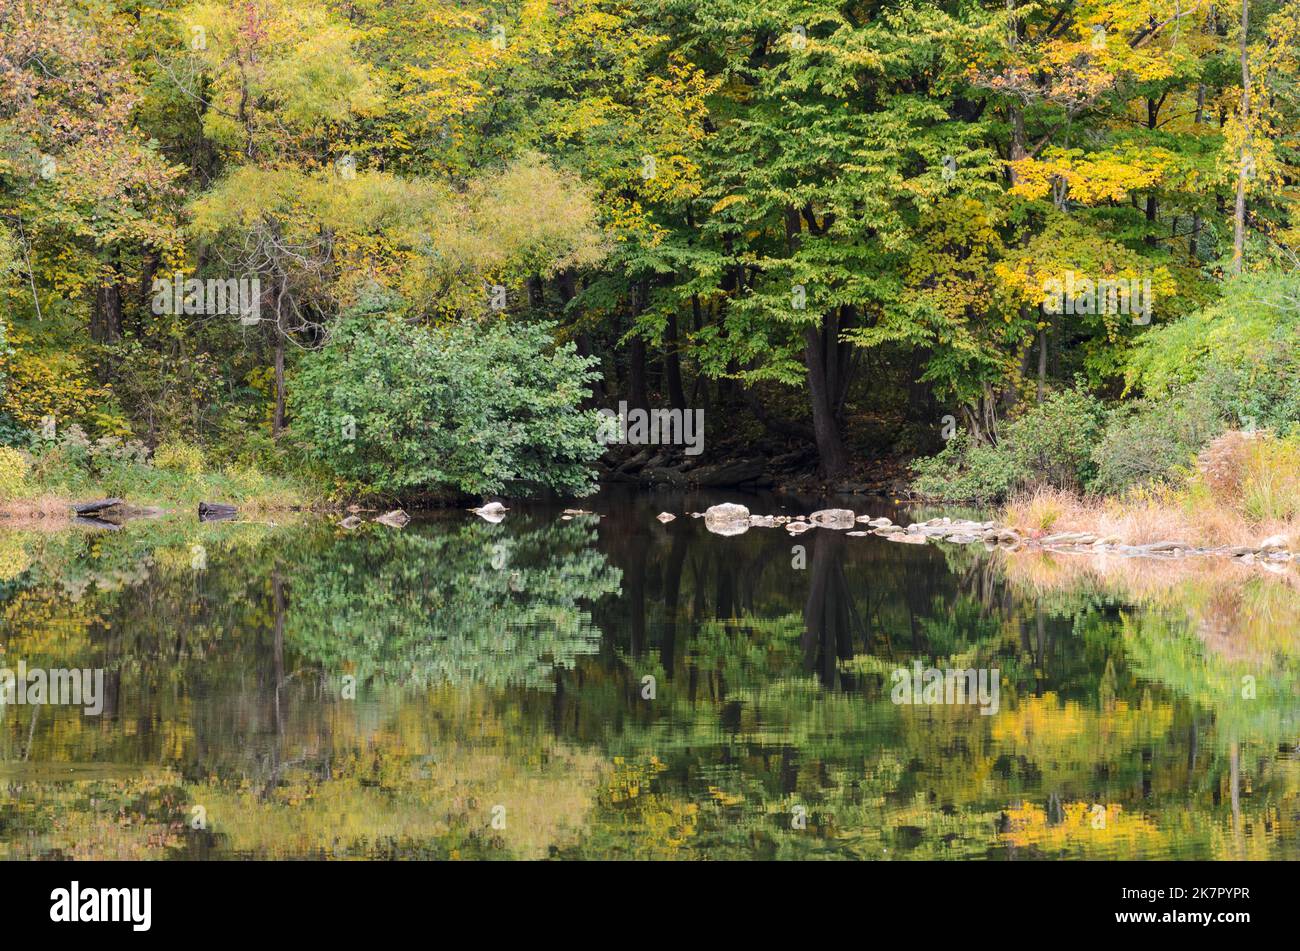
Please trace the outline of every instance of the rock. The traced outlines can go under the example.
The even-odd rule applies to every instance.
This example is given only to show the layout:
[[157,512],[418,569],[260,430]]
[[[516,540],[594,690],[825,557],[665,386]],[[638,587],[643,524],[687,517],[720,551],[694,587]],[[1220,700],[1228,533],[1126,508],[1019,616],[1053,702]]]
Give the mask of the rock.
[[885,528],[893,525],[894,523],[889,518],[883,517],[867,520],[867,524],[874,528]]
[[662,512],[655,518],[662,523],[666,523],[675,520],[676,516],[674,514],[666,512]]
[[797,535],[810,530],[813,526],[805,522],[799,521],[791,521],[785,525],[786,530],[793,535]]
[[391,527],[400,529],[410,522],[410,516],[401,509],[397,509],[388,512],[374,519],[375,522]]
[[477,508],[469,509],[474,513],[484,520],[494,524],[499,523],[503,520],[508,509],[499,501],[494,501]]
[[919,533],[901,532],[893,532],[885,536],[888,541],[910,544],[926,544],[928,538],[923,534]]
[[749,518],[749,523],[751,527],[775,528],[778,525],[774,516],[761,516],[751,515]]
[[1039,539],[1039,543],[1044,546],[1051,545],[1071,544],[1080,545],[1090,545],[1097,540],[1095,534],[1084,532],[1066,532],[1047,536]]
[[595,514],[592,512],[587,510],[577,509],[564,509],[562,514],[572,516],[582,516]]
[[855,515],[851,510],[843,509],[829,509],[816,511],[809,517],[809,521],[820,527],[840,530],[852,528],[855,524]]
[[1186,549],[1192,547],[1185,542],[1177,541],[1163,541],[1140,546],[1137,546],[1140,551],[1151,553],[1160,553],[1173,551],[1179,549]]
[[349,515],[338,524],[343,528],[350,531],[355,529],[364,524],[362,519],[355,515]]
[[705,511],[704,516],[708,521],[747,521],[751,513],[746,506],[734,503],[723,503],[711,506]]
[[850,531],[845,534],[849,537],[858,537],[869,536],[872,532],[855,530],[856,531]]
[[871,516],[864,514],[865,515],[857,516],[855,520],[857,523],[870,524],[873,520]]
[[975,536],[961,533],[955,533],[944,538],[947,542],[955,544],[968,544],[981,540]]
[[1279,534],[1270,537],[1260,542],[1257,546],[1259,550],[1264,551],[1276,549],[1287,549],[1289,546],[1289,539],[1284,535]]
[[724,503],[708,507],[704,515],[706,529],[712,533],[727,536],[741,534],[749,529],[749,519],[750,513],[747,507],[734,503]]

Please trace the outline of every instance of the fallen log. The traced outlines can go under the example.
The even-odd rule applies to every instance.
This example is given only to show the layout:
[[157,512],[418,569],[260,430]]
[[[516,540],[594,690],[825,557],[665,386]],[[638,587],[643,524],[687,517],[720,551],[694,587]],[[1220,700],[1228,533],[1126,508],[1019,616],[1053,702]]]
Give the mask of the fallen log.
[[706,487],[732,487],[759,479],[764,473],[764,464],[762,460],[755,459],[699,468],[686,474],[686,479],[697,486]]
[[233,519],[237,514],[237,508],[232,505],[217,503],[200,502],[198,508],[199,520],[202,522]]
[[76,514],[82,516],[95,515],[107,512],[114,509],[120,510],[125,504],[125,500],[118,498],[107,498],[73,505],[73,509]]

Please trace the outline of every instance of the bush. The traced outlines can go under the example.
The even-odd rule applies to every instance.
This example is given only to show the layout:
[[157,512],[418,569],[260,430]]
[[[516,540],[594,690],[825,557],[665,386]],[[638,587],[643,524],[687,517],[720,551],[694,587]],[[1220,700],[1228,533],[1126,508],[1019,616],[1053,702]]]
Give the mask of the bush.
[[1092,481],[1096,468],[1091,452],[1101,430],[1104,410],[1096,399],[1076,389],[1051,394],[1005,426],[997,446],[974,445],[960,432],[939,455],[913,464],[915,490],[924,496],[949,501],[1000,501],[1019,490],[1043,486],[1069,490],[1083,489]]
[[965,431],[958,431],[941,452],[932,457],[919,460],[913,464],[914,490],[925,497],[948,501],[990,502],[1006,498],[1022,479],[1022,473],[1015,461],[1001,446],[972,445]]
[[26,478],[28,471],[28,462],[22,453],[10,447],[0,447],[0,502],[9,501],[21,495],[26,486]]
[[1090,488],[1103,494],[1121,494],[1133,486],[1172,482],[1181,473],[1187,471],[1196,455],[1224,427],[1219,412],[1198,389],[1188,389],[1162,400],[1146,400],[1113,413],[1102,437],[1093,454],[1097,472]]
[[1300,517],[1300,438],[1294,437],[1284,440],[1265,438],[1252,440],[1247,449],[1241,495],[1241,505],[1248,518],[1256,522],[1284,521]]
[[201,447],[179,440],[166,440],[153,451],[153,465],[162,470],[179,472],[192,476],[202,475],[204,468],[204,455]]
[[599,415],[579,408],[595,376],[593,358],[578,357],[572,345],[554,346],[547,325],[464,322],[432,330],[380,316],[365,319],[345,319],[324,349],[305,357],[291,387],[294,432],[308,458],[344,482],[386,495],[404,495],[450,487],[466,493],[499,493],[509,481],[522,480],[573,493],[594,489],[592,464],[604,448],[596,440]]

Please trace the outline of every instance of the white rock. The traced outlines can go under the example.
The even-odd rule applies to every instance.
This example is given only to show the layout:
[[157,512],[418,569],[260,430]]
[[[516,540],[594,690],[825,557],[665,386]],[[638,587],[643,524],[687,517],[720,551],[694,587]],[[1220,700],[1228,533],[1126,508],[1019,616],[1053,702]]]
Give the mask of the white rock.
[[927,539],[925,535],[918,533],[896,532],[885,536],[888,541],[909,544],[926,544]]
[[733,503],[723,503],[708,508],[704,514],[705,524],[707,530],[713,533],[723,535],[734,535],[742,533],[749,529],[749,519],[750,513],[746,506]]
[[820,527],[838,529],[845,529],[852,528],[855,523],[855,515],[851,510],[843,509],[828,509],[815,512],[809,517],[809,521]]
[[501,502],[495,501],[470,510],[484,520],[494,524],[499,523],[503,520],[508,509]]
[[396,509],[388,512],[374,519],[375,522],[394,528],[402,528],[409,523],[410,517],[402,509]]
[[1265,539],[1259,543],[1258,548],[1261,550],[1284,549],[1289,548],[1289,540],[1287,536],[1278,534]]
[[674,514],[666,512],[661,512],[656,519],[662,523],[666,523],[675,520],[676,516]]

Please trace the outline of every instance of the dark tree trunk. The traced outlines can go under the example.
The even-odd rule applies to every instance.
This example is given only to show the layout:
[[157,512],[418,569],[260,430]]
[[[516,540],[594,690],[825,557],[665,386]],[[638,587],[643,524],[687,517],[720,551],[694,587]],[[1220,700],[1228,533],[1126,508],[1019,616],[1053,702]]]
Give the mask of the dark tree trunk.
[[[835,311],[815,323],[804,324],[803,333],[814,436],[819,455],[819,474],[826,479],[837,479],[848,470],[847,452],[840,434],[837,419],[837,403],[840,374],[838,327],[839,313]],[[793,258],[802,243],[802,219],[798,210],[791,205],[784,210],[788,250]]]
[[[647,381],[646,350],[644,339],[634,331],[629,343],[628,358],[628,401],[631,408],[649,408]],[[642,285],[638,284],[633,286],[632,297],[631,321],[634,326],[645,304]]]
[[670,407],[674,409],[685,409],[687,405],[681,375],[677,318],[675,312],[669,312],[667,320],[664,359],[664,378]]
[[120,339],[122,327],[122,298],[120,285],[116,281],[112,284],[97,288],[91,320],[91,335],[93,340],[103,343],[113,343]]
[[805,356],[813,421],[813,429],[820,460],[819,472],[824,478],[833,479],[842,476],[848,469],[848,457],[835,416],[823,336],[816,327],[809,325],[804,328]]

